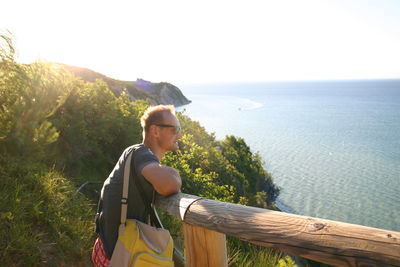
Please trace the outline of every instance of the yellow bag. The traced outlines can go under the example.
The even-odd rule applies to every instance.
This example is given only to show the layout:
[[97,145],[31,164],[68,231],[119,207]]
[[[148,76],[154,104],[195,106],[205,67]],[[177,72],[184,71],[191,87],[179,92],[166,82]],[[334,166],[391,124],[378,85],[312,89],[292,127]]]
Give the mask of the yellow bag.
[[[130,165],[133,151],[128,157],[125,164],[124,173],[123,189],[121,203],[121,222],[118,233],[118,239],[111,258],[110,265],[112,267],[126,267],[135,266],[140,267],[161,266],[170,267],[174,266],[173,257],[173,253],[174,249],[173,240],[168,230],[154,227],[134,219],[126,219],[127,215],[127,205]],[[158,217],[153,207],[151,207],[151,211],[158,220]]]
[[159,266],[171,267],[175,265],[172,260],[173,252],[173,241],[168,230],[153,227],[136,220],[127,220],[125,225],[120,226],[118,239],[110,262],[110,266],[138,266],[142,267]]

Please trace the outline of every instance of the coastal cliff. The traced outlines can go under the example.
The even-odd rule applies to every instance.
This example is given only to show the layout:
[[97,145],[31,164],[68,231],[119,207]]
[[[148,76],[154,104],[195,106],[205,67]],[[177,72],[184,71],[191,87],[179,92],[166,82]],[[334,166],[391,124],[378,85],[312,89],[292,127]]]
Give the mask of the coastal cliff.
[[124,92],[126,93],[131,101],[142,99],[148,100],[151,105],[164,104],[170,104],[177,107],[191,103],[183,94],[178,87],[166,82],[155,83],[141,79],[137,79],[136,81],[123,81],[114,79],[89,69],[62,64],[58,64],[76,76],[88,82],[93,82],[98,79],[103,80],[109,87],[112,92],[117,96]]

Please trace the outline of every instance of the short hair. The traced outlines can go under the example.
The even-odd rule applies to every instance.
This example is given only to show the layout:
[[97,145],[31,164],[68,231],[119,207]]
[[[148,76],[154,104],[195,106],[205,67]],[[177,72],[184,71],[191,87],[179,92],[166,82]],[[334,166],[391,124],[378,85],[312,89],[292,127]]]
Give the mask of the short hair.
[[144,131],[144,132],[148,132],[150,126],[155,124],[162,123],[164,116],[165,113],[169,113],[173,115],[175,115],[175,107],[172,105],[158,105],[156,106],[152,106],[148,108],[147,109],[142,116],[140,120],[141,121],[141,125]]

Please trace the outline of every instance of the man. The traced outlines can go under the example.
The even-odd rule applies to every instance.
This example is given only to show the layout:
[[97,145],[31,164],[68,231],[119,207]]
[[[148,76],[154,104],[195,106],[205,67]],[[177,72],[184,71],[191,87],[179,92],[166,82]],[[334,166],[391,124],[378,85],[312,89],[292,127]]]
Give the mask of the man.
[[[154,191],[162,195],[169,195],[179,192],[181,185],[181,179],[178,171],[173,168],[161,165],[160,162],[167,151],[174,151],[179,149],[177,141],[182,137],[180,124],[175,114],[175,108],[171,105],[158,105],[147,109],[141,119],[141,125],[143,129],[143,143],[132,146],[125,149],[113,170],[104,183],[101,193],[98,210],[96,217],[96,230],[99,234],[94,246],[92,256],[92,261],[95,266],[108,266],[110,260],[118,237],[118,231],[120,220],[123,174],[125,162],[129,153],[133,150],[131,173],[136,182],[140,183],[147,199],[152,199]],[[136,184],[129,182],[128,205],[128,213],[127,218],[147,222],[148,215],[145,209],[145,205],[140,196]]]

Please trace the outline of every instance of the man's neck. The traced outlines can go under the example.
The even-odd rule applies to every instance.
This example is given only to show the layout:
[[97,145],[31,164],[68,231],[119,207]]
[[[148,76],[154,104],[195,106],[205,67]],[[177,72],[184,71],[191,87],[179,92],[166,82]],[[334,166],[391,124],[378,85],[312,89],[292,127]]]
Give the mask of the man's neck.
[[153,154],[157,157],[159,161],[161,161],[165,154],[165,153],[158,148],[158,146],[154,145],[154,143],[147,139],[144,139],[143,142],[143,144],[151,150]]

